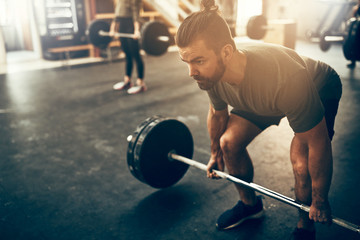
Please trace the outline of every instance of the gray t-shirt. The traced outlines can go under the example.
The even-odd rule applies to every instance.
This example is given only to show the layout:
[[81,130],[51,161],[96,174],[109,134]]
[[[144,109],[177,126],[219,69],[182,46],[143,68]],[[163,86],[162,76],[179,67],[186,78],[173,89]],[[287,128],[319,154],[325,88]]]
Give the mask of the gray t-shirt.
[[238,85],[234,85],[224,82],[218,82],[212,89],[207,91],[211,102],[215,110],[223,110],[229,105],[235,109],[252,113],[261,116],[272,116],[287,117],[294,132],[304,132],[311,129],[320,122],[324,115],[324,109],[322,104],[322,100],[331,99],[340,99],[341,95],[341,83],[339,77],[333,69],[324,63],[299,55],[293,50],[284,47],[268,44],[252,43],[240,45],[239,50],[243,52],[247,58],[244,80]]

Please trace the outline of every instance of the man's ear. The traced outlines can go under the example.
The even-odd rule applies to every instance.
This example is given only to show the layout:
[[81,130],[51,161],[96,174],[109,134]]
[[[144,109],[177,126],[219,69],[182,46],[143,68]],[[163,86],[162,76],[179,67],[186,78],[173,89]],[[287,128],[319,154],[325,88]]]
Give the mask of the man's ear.
[[234,51],[234,50],[231,44],[225,44],[227,45],[223,46],[221,53],[224,63],[225,63],[229,62],[233,55]]

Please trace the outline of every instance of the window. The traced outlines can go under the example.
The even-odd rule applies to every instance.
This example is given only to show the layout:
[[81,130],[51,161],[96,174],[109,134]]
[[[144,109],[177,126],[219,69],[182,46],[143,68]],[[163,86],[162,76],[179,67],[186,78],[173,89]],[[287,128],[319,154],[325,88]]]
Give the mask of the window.
[[246,26],[250,17],[257,15],[261,15],[263,10],[262,1],[263,0],[238,0],[238,4],[237,23],[237,35],[241,36],[245,36],[246,34]]

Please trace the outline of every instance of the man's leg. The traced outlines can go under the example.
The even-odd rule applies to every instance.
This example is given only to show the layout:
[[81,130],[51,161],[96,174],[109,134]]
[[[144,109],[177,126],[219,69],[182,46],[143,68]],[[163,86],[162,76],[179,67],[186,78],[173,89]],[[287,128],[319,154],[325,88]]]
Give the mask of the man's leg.
[[[246,149],[248,145],[261,131],[259,128],[247,120],[231,113],[228,123],[227,128],[220,140],[220,143],[224,158],[225,164],[230,174],[243,180],[250,182],[253,180],[254,173],[253,166],[251,159]],[[250,205],[254,205],[256,201],[255,191],[248,188],[243,187],[239,184],[235,184],[236,188],[239,193],[241,199],[245,204]]]
[[[259,128],[247,120],[231,113],[226,130],[220,140],[221,147],[225,164],[230,174],[243,180],[250,182],[252,182],[254,173],[252,162],[246,148],[249,143],[262,131]],[[237,226],[247,219],[251,219],[260,218],[263,214],[263,207],[261,199],[255,195],[254,191],[248,188],[243,187],[237,184],[234,184],[240,196],[241,201],[238,202],[233,208],[226,211],[220,216],[217,222],[217,227],[220,229],[229,229]]]

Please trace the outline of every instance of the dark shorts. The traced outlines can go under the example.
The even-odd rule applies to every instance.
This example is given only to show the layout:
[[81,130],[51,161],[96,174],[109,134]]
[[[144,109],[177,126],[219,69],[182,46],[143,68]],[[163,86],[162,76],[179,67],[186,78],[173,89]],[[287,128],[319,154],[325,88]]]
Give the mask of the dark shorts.
[[[284,116],[263,116],[254,114],[254,113],[233,109],[231,113],[241,117],[251,122],[261,129],[261,130],[265,130],[268,127],[272,125],[279,125],[280,121]],[[325,111],[325,118],[327,126],[329,137],[332,141],[332,139],[334,135],[334,128],[335,118],[338,110],[339,100],[340,99],[330,99],[322,101]]]

